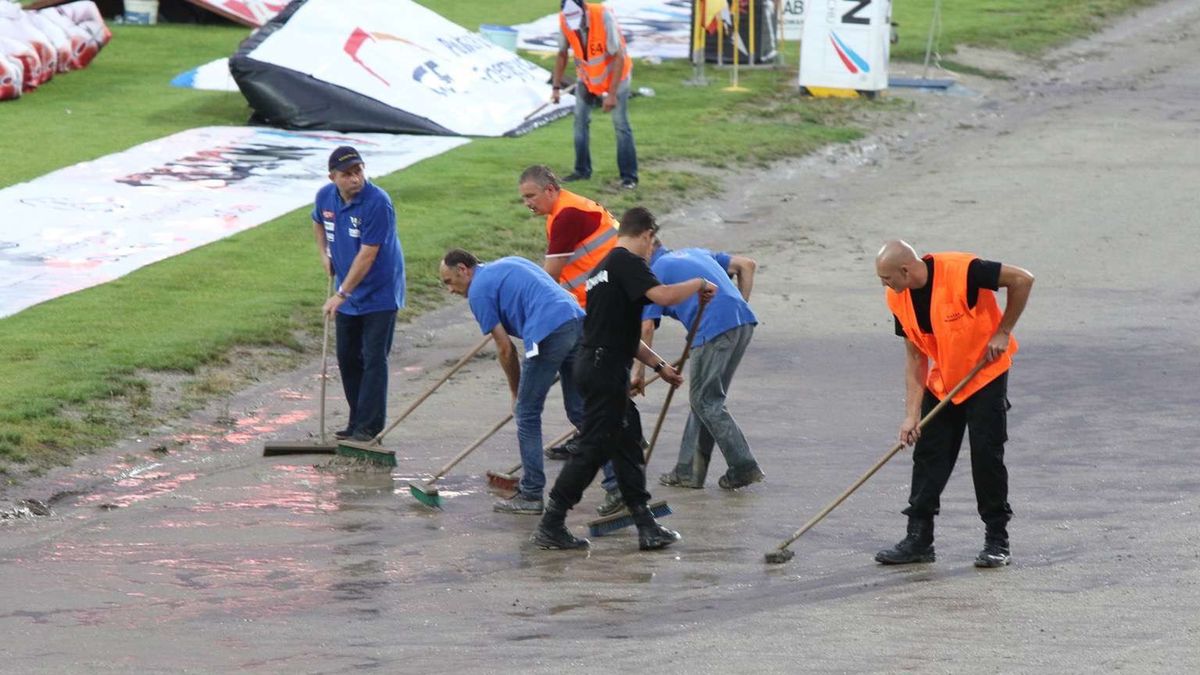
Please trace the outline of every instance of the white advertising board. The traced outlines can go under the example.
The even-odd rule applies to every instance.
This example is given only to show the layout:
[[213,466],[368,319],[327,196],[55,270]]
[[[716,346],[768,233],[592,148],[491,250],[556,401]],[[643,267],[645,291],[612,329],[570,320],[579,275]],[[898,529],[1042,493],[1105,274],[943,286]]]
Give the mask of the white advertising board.
[[[115,279],[141,267],[245,230],[311,203],[317,190],[328,181],[327,161],[330,151],[341,145],[353,145],[362,153],[369,176],[390,173],[468,142],[467,138],[378,134],[338,134],[331,132],[294,132],[255,127],[210,127],[189,130],[0,190],[0,290],[0,318],[38,303]],[[312,237],[307,219],[298,223],[297,237]]]
[[801,40],[803,36],[804,7],[807,0],[777,0],[783,3],[782,10],[782,39],[793,41]]
[[887,88],[888,72],[891,0],[805,0],[804,27],[800,61],[799,82],[800,86],[850,89],[866,91],[879,91]]
[[310,0],[248,55],[249,59],[291,70],[348,90],[435,123],[457,135],[498,136],[522,126],[533,112],[573,107],[573,97],[566,97],[556,106],[546,105],[551,95],[548,71],[409,0]]

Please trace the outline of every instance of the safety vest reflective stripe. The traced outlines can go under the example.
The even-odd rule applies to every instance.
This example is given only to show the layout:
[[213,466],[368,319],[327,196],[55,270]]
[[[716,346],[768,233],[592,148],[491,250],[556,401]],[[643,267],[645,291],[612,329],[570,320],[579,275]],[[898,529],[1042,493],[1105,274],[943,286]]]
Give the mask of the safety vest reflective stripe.
[[618,223],[614,217],[601,205],[563,189],[546,219],[547,240],[553,239],[552,230],[555,219],[564,209],[571,208],[587,213],[598,214],[601,226],[587,238],[576,246],[559,274],[560,285],[572,293],[581,307],[586,308],[586,291],[583,284],[591,272],[616,244]]
[[573,291],[574,289],[579,287],[586,282],[591,273],[591,269],[578,275],[570,279],[562,281],[560,285],[565,289]]
[[603,246],[609,241],[617,237],[617,229],[607,228],[596,238],[583,244],[573,252],[567,261],[568,265],[577,261]]
[[[607,36],[603,12],[608,11],[604,5],[592,3],[586,4],[588,28],[587,45],[581,44],[579,34],[568,27],[561,11],[559,14],[560,28],[572,51],[576,65],[577,76],[591,93],[598,95],[605,93],[609,82],[613,74],[612,69],[615,57],[607,52]],[[632,61],[626,53],[618,82],[627,80],[631,75]],[[621,50],[625,51],[625,41],[618,28],[618,38]],[[587,54],[597,54],[589,59]]]

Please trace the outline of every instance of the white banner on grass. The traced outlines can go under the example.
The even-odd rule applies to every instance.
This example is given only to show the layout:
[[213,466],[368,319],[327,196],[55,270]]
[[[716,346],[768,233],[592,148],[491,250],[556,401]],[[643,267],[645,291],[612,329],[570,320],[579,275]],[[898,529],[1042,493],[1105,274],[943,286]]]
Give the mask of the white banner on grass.
[[[692,5],[694,0],[608,0],[604,4],[612,9],[626,39],[628,52],[633,58],[656,57],[662,59],[686,59],[689,55]],[[518,48],[537,51],[557,51],[560,24],[557,12],[530,23],[514,26],[518,31]],[[558,2],[547,3],[557,7]]]
[[[210,127],[189,130],[0,190],[0,293],[0,318],[38,303],[115,279],[141,267],[245,230],[312,202],[318,188],[328,181],[328,153],[341,144],[353,145],[362,153],[369,175],[382,176],[468,142],[467,138],[374,134],[338,134],[334,132],[294,132],[252,127]],[[297,224],[297,237],[312,238],[305,219]]]
[[433,122],[459,135],[499,136],[523,125],[533,113],[573,106],[573,98],[567,97],[556,106],[548,104],[551,94],[548,71],[409,0],[311,0],[292,15],[286,24],[249,53],[248,58],[302,73],[349,90]]

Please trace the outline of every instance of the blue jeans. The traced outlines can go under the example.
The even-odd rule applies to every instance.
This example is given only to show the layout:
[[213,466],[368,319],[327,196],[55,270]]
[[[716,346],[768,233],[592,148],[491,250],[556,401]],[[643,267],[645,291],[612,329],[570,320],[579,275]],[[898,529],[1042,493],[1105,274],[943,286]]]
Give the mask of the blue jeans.
[[[584,426],[584,402],[572,372],[582,331],[582,318],[566,322],[538,343],[538,355],[523,360],[514,416],[516,420],[518,440],[522,466],[522,477],[518,489],[525,497],[541,499],[545,486],[543,451],[542,416],[546,397],[557,374],[560,378],[565,412],[570,422],[579,430]],[[610,491],[617,484],[610,465],[606,465],[603,486]]]
[[388,356],[392,346],[396,316],[395,310],[358,315],[336,314],[336,347],[339,371],[349,408],[349,422],[347,427],[352,433],[376,435],[383,430],[386,412],[388,373]]
[[731,478],[738,478],[758,466],[752,454],[747,440],[726,406],[726,396],[733,377],[753,334],[754,325],[743,325],[720,334],[692,352],[691,370],[689,378],[689,397],[691,409],[683,434],[675,472],[679,478],[703,486],[714,446],[718,446],[723,454]]
[[[638,182],[637,156],[633,134],[628,117],[628,103],[631,91],[630,80],[618,84],[616,105],[611,113],[616,138],[617,152],[617,161],[620,177],[624,181]],[[586,178],[592,175],[592,166],[590,154],[590,122],[591,102],[597,98],[587,90],[581,79],[576,86],[574,116],[575,173]]]

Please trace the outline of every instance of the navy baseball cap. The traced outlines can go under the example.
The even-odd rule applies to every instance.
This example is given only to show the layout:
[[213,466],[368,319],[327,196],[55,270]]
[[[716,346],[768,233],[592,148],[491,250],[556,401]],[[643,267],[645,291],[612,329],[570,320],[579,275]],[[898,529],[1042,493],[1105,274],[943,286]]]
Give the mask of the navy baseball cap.
[[364,164],[363,160],[357,150],[350,146],[340,146],[332,152],[329,158],[328,165],[330,171],[344,171],[357,164]]

